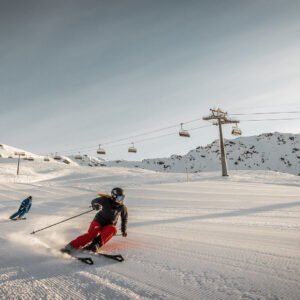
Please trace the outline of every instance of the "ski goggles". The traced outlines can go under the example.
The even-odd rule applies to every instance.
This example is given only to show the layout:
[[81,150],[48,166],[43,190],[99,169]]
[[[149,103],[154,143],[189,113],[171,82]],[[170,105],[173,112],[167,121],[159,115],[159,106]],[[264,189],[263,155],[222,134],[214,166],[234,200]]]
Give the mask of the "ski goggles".
[[119,201],[124,201],[125,197],[125,195],[120,195],[116,197],[116,200]]

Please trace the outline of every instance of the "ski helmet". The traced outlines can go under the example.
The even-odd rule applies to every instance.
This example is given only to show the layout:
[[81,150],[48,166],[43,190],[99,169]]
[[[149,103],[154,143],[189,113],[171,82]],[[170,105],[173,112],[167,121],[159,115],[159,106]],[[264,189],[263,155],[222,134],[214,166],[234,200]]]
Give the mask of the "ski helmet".
[[123,195],[123,200],[125,195],[123,189],[118,187],[116,187],[112,189],[111,194],[111,195],[113,199],[117,199],[118,197],[122,198]]

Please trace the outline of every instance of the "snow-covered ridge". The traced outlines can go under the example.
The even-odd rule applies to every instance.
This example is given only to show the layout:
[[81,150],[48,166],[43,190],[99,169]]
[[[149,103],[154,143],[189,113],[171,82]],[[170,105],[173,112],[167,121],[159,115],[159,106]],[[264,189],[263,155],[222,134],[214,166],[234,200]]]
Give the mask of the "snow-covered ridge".
[[3,144],[0,144],[0,158],[13,158],[18,157],[18,154],[21,153],[22,158],[34,158],[32,159],[39,158],[43,158],[40,156],[27,151],[17,148]]
[[76,154],[78,155],[74,155],[67,157],[70,159],[78,164],[78,165],[83,166],[88,166],[92,167],[103,166],[101,165],[104,161],[105,163],[105,160],[101,158],[92,156],[86,154],[80,155],[82,154]]
[[10,159],[14,160],[19,158],[19,153],[20,155],[20,159],[22,160],[29,161],[33,162],[34,161],[42,162],[40,161],[49,162],[61,162],[65,164],[78,165],[77,163],[76,163],[71,159],[65,156],[59,156],[55,155],[51,156],[38,155],[22,149],[14,147],[4,144],[0,144],[0,158],[6,159]]
[[[267,133],[256,136],[242,137],[230,140],[225,140],[226,153],[228,166],[229,170],[268,170],[300,175],[300,135],[296,134],[280,133],[277,132],[273,133]],[[88,154],[79,154],[67,157],[55,155],[48,157],[38,155],[3,144],[0,145],[0,158],[19,158],[15,153],[21,151],[26,153],[21,159],[44,161],[54,161],[61,163],[77,166],[102,167],[114,167],[139,168],[162,172],[187,172],[192,173],[214,171],[221,170],[219,141],[216,140],[204,147],[200,146],[184,155],[173,155],[168,158],[162,158],[146,159],[142,161],[124,161],[120,160],[112,161],[106,161],[101,158],[87,155]]]
[[49,155],[37,155],[19,148],[14,147],[4,144],[0,144],[0,159],[8,159],[12,162],[19,158],[19,153],[21,153],[20,159],[30,162],[35,162],[39,163],[44,162],[46,163],[53,162],[61,163],[69,165],[78,166],[86,166],[91,167],[104,166],[100,164],[102,164],[105,160],[101,158],[92,156],[85,154],[80,154],[68,156],[62,156],[57,153]]
[[[231,140],[225,140],[225,147],[228,166],[229,170],[269,170],[300,175],[300,134],[274,133],[267,133],[256,136],[245,137],[241,137]],[[173,155],[168,158],[146,159],[142,161],[136,161],[132,162],[124,161],[111,161],[104,164],[107,166],[137,167],[158,171],[173,172],[199,172],[220,170],[221,166],[220,161],[220,154],[219,141],[217,140],[204,147],[198,147],[182,156],[178,155]]]

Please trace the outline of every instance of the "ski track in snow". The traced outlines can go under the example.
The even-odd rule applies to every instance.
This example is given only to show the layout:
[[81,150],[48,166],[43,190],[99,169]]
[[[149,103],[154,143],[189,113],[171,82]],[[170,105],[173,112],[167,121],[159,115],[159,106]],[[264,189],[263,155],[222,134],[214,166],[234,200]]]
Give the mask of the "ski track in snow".
[[[184,182],[186,176],[179,174],[163,174],[139,170],[103,169],[97,171],[84,168],[71,170],[53,169],[55,173],[61,175],[56,179],[44,170],[41,182],[36,177],[33,181],[0,182],[0,299],[163,299],[299,299],[300,291],[300,198],[300,179],[294,176],[293,185],[286,185],[285,176],[266,174],[251,172],[242,172],[226,179],[218,179],[210,174],[190,176],[191,182]],[[95,265],[89,266],[63,255],[57,250],[78,235],[86,231],[95,213],[88,214],[33,235],[28,234],[37,229],[73,216],[87,210],[97,191],[107,191],[123,182],[127,196],[126,202],[129,212],[128,238],[117,236],[103,248],[109,253],[122,253],[126,260],[120,264],[102,257],[93,257]],[[21,199],[30,194],[34,196],[32,209],[26,221],[12,222],[6,218],[17,209]]]

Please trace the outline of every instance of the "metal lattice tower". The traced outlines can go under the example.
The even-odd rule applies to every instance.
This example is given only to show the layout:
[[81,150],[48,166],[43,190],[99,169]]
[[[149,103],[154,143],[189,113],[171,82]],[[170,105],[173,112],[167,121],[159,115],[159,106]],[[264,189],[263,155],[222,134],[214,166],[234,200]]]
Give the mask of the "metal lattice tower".
[[215,109],[210,109],[211,113],[211,114],[205,117],[203,117],[203,120],[207,120],[207,121],[211,120],[215,120],[218,121],[212,124],[214,125],[218,125],[219,128],[220,144],[221,161],[222,167],[222,176],[228,176],[226,154],[225,149],[223,136],[222,127],[223,124],[230,124],[234,123],[236,124],[240,122],[237,120],[230,119],[227,112],[225,112],[219,108],[213,108]]

